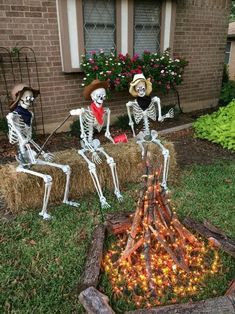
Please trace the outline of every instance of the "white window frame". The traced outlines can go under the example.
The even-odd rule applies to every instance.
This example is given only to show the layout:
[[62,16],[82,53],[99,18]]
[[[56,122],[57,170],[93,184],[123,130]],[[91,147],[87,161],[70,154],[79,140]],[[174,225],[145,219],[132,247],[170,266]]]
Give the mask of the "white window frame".
[[[83,20],[82,0],[56,0],[57,6],[57,14],[59,34],[62,66],[62,71],[70,73],[71,72],[81,72],[80,64],[82,61],[82,56],[84,53],[84,43]],[[124,54],[128,53],[133,56],[133,28],[134,6],[134,0],[116,0],[116,43],[117,51]],[[169,48],[173,49],[173,38],[175,25],[176,3],[174,0],[162,0],[161,26],[160,33],[160,50],[162,53],[165,49]]]

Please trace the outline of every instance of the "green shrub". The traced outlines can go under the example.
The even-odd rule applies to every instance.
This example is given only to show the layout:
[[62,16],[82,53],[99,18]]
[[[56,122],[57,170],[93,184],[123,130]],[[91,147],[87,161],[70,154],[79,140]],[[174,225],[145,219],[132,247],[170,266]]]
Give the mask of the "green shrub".
[[113,126],[124,131],[129,129],[130,128],[129,123],[129,118],[127,114],[123,115],[118,116],[118,117],[113,124]]
[[235,100],[235,81],[231,81],[231,80],[226,83],[224,83],[221,89],[220,100],[219,98],[219,103],[221,106],[225,106],[229,104],[234,98]]
[[70,134],[73,136],[79,137],[80,135],[80,123],[79,119],[77,119],[73,121],[70,126]]
[[6,118],[2,117],[1,119],[0,117],[0,132],[4,132],[2,133],[6,134],[8,133],[8,127]]
[[193,126],[194,126],[196,133],[195,133],[197,137],[210,140],[211,141],[219,144],[226,148],[230,149],[235,150],[235,100],[225,107],[220,107],[218,111],[211,114],[204,115],[197,119]]
[[85,76],[84,75],[82,86],[89,85],[93,80],[97,78],[101,80],[108,80],[111,87],[118,91],[127,90],[132,79],[135,74],[142,73],[144,74],[146,78],[150,78],[153,85],[153,90],[161,91],[164,95],[176,86],[181,84],[183,79],[182,77],[184,69],[188,62],[181,57],[171,58],[169,48],[162,53],[151,53],[145,50],[141,57],[136,54],[132,57],[128,54],[124,55],[115,51],[111,51],[109,54],[105,54],[101,48],[98,54],[96,51],[91,51],[89,55],[83,56],[81,66],[84,72]]
[[222,85],[225,85],[223,84],[228,83],[229,79],[229,75],[228,66],[227,64],[224,64],[223,73],[222,81]]

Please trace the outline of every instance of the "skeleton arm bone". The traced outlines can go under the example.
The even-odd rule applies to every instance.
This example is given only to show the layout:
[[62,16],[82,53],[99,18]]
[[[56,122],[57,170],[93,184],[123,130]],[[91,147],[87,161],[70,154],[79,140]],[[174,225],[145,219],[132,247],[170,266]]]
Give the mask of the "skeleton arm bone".
[[162,115],[161,110],[160,98],[159,98],[155,96],[156,97],[152,97],[154,98],[152,99],[155,104],[157,104],[158,110],[158,120],[159,122],[163,122],[165,118],[173,118],[174,116],[174,109],[172,108],[164,115]]
[[136,136],[134,129],[134,122],[133,122],[130,110],[130,106],[131,107],[133,106],[132,102],[129,101],[126,105],[127,109],[128,116],[129,118],[129,124],[131,127],[133,135],[133,137],[137,137]]
[[85,110],[84,108],[80,109],[82,110],[80,115],[79,116],[80,126],[81,130],[81,134],[80,136],[85,146],[90,152],[94,153],[95,151],[95,150],[92,146],[87,140],[86,134],[84,128],[83,113],[84,115]]
[[109,126],[110,128],[110,114],[111,112],[109,108],[105,108],[104,111],[105,109],[105,113],[107,113],[107,123],[106,127],[105,136],[107,138],[113,143],[114,143],[114,141],[110,133]]

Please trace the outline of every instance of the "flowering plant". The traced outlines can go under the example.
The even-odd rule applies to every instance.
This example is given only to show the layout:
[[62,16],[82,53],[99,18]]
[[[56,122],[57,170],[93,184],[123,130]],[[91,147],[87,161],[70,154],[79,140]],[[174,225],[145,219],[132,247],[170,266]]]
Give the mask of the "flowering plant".
[[150,78],[153,85],[153,90],[158,90],[165,94],[166,93],[177,85],[181,84],[183,71],[188,62],[186,60],[178,58],[171,58],[169,48],[163,53],[151,53],[145,50],[141,57],[136,54],[132,57],[128,54],[124,55],[120,53],[118,55],[115,51],[111,51],[109,54],[105,54],[101,48],[98,54],[93,50],[89,56],[84,56],[81,65],[85,75],[84,77],[82,86],[89,85],[94,79],[107,80],[109,81],[111,87],[118,91],[129,89],[129,84],[132,80],[134,74],[143,73],[146,78]]

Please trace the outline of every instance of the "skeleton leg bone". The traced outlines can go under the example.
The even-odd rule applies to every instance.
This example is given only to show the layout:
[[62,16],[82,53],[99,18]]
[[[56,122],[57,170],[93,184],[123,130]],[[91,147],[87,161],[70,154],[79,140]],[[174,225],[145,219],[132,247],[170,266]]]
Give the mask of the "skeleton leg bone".
[[119,182],[117,174],[116,165],[113,158],[107,154],[104,150],[104,148],[100,147],[96,149],[98,150],[97,151],[101,152],[106,158],[107,163],[109,166],[111,170],[113,180],[114,188],[114,193],[119,201],[121,202],[123,199],[123,197],[120,192],[119,186]]
[[159,139],[155,139],[151,141],[156,144],[161,148],[164,160],[163,177],[161,185],[166,191],[167,189],[167,181],[169,166],[169,160],[170,156],[169,154],[169,150],[165,148]]
[[18,166],[16,169],[17,172],[21,172],[37,176],[43,179],[45,184],[45,189],[43,203],[42,211],[38,214],[44,218],[42,219],[50,219],[51,217],[47,212],[47,208],[48,202],[50,195],[51,188],[52,184],[52,177],[49,175],[43,174],[32,170],[26,169],[21,166]]
[[79,155],[83,157],[86,162],[87,162],[89,171],[95,187],[99,197],[102,209],[103,208],[109,208],[110,206],[106,200],[102,192],[101,185],[100,185],[96,170],[96,165],[88,159],[84,152],[88,151],[84,148],[84,149],[78,151]]
[[63,203],[76,207],[80,206],[79,205],[79,203],[71,201],[68,200],[69,188],[71,172],[71,169],[69,165],[64,165],[48,162],[38,159],[37,160],[37,164],[43,165],[47,165],[53,167],[59,168],[60,169],[65,173],[66,177],[66,181],[64,193]]

